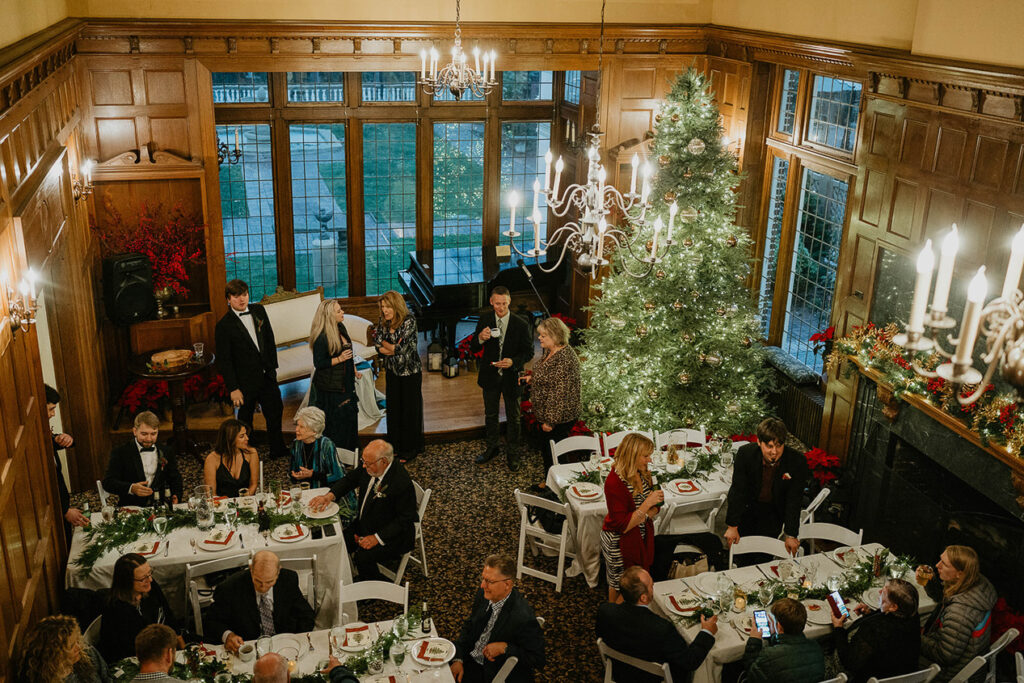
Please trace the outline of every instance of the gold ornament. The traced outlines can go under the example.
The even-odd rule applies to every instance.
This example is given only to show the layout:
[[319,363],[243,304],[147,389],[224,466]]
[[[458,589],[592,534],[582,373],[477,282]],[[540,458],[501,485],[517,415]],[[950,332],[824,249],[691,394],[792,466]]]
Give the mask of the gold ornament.
[[717,315],[724,317],[726,314],[726,309],[722,307],[718,307],[716,310]]
[[655,272],[655,277],[660,280],[663,280],[667,275],[667,273],[663,270],[660,269]]
[[691,238],[687,238],[683,240],[683,245],[688,248],[693,246],[693,241]]
[[688,207],[681,210],[679,214],[680,218],[684,222],[688,222],[693,220],[697,218],[699,214],[697,210],[692,207]]
[[605,411],[605,406],[600,402],[595,402],[590,404],[590,409],[593,413],[598,414],[603,414]]
[[662,118],[662,114],[659,112],[654,115],[654,121],[656,124],[661,122]]
[[677,196],[676,192],[670,190],[666,192],[663,196],[665,203],[670,204],[675,201]]
[[681,301],[677,299],[673,302],[672,307],[677,311],[682,309],[683,305]]
[[655,400],[659,398],[659,392],[655,389],[649,389],[647,393],[650,399]]
[[681,372],[677,377],[678,382],[682,385],[686,385],[690,383],[691,379],[690,375],[685,372]]
[[649,312],[655,310],[656,306],[655,302],[648,300],[649,301],[645,301],[643,305],[645,310]]
[[731,403],[726,406],[726,412],[734,415],[739,414],[741,409],[740,405],[733,403]]
[[704,353],[699,353],[698,355],[698,359],[699,363],[703,364],[707,361],[707,357]]
[[636,327],[635,332],[636,337],[641,338],[648,336],[649,331],[648,326],[641,324]]
[[706,148],[704,141],[699,138],[694,138],[687,144],[687,151],[694,155],[698,155],[703,154]]
[[697,290],[692,290],[691,292],[691,296],[693,299],[695,301],[699,299],[701,295]]
[[681,336],[681,338],[684,342],[688,343],[692,343],[693,339],[693,338],[691,334],[687,332],[683,332]]
[[726,241],[726,245],[731,248],[736,246],[738,242],[735,236],[729,236]]
[[609,317],[609,321],[614,327],[622,329],[625,325],[625,321],[619,318]]
[[678,113],[673,113],[670,118],[672,122],[677,122],[681,119]]
[[716,352],[712,352],[706,356],[706,363],[712,367],[719,367],[722,363],[722,357],[718,354]]
[[672,160],[670,156],[666,155],[660,155],[658,158],[658,162],[661,167],[666,167],[670,164]]
[[745,348],[749,348],[752,346],[753,340],[748,336],[743,339],[741,343]]

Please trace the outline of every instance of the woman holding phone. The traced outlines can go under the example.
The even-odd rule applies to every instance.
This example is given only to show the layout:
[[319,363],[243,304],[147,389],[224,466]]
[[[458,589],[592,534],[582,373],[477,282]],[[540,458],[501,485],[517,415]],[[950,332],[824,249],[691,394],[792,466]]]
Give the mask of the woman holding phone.
[[392,290],[384,293],[379,301],[380,317],[378,323],[371,328],[377,351],[381,356],[386,378],[387,439],[401,462],[407,463],[424,450],[422,386],[422,365],[417,346],[417,325],[414,317],[410,314],[403,298],[398,292]]

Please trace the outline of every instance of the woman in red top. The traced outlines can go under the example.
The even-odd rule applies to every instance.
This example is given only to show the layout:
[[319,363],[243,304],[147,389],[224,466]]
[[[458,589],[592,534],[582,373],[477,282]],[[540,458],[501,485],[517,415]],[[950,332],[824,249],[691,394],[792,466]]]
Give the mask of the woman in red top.
[[664,500],[664,493],[653,484],[648,468],[655,444],[643,435],[632,433],[625,436],[615,453],[615,462],[604,487],[608,513],[604,520],[601,536],[602,553],[604,557],[609,588],[609,602],[619,601],[619,580],[625,568],[638,565],[649,571],[654,559],[654,528],[651,520]]

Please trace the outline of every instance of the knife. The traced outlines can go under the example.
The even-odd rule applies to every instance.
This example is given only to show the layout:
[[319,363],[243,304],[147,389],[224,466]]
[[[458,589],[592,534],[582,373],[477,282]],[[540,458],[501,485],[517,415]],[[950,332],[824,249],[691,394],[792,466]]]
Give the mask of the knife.
[[241,549],[245,549],[244,537],[242,533],[240,531],[239,533],[239,537],[241,545]]
[[165,542],[165,546],[163,554],[164,558],[168,557],[169,549],[169,540],[168,540],[166,541]]

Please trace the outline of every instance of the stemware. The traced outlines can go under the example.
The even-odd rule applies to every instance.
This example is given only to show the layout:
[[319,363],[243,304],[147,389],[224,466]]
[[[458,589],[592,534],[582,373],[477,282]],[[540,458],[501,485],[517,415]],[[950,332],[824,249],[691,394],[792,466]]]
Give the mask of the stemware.
[[841,577],[838,575],[832,575],[827,578],[825,582],[827,588],[831,592],[838,590],[841,582]]
[[258,657],[261,657],[272,652],[272,639],[269,637],[261,637],[256,641],[256,646]]
[[337,626],[330,629],[329,641],[330,643],[330,654],[339,659],[342,655],[342,645],[345,641],[345,637],[346,637],[344,628],[340,626]]
[[269,546],[269,538],[271,533],[270,529],[265,529],[260,532],[265,542],[265,547]]
[[392,629],[399,638],[403,640],[409,629],[408,619],[405,615],[400,615],[393,621]]
[[158,516],[153,518],[152,522],[153,528],[156,534],[161,537],[165,534],[168,525],[168,521],[166,517],[162,516]]
[[396,667],[401,667],[405,659],[406,652],[405,647],[401,640],[399,640],[392,643],[389,649],[389,653],[391,661]]
[[197,552],[197,541],[194,537],[189,539],[189,540],[194,556]]
[[101,514],[102,520],[104,524],[108,524],[112,522],[114,518],[115,510],[113,506],[109,505],[104,505],[101,509]]

